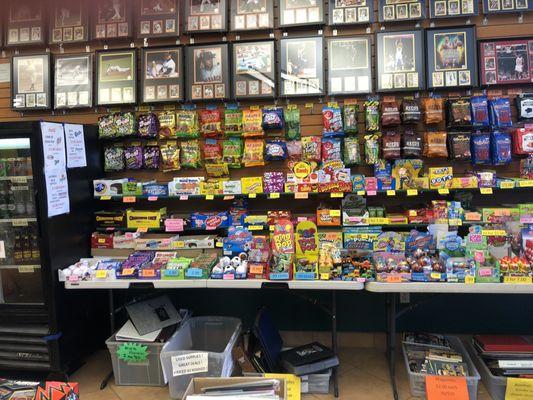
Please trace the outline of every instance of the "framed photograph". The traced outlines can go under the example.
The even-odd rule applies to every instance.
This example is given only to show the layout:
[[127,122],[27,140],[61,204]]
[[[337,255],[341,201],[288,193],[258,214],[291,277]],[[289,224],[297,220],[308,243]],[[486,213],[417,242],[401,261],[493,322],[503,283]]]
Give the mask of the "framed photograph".
[[481,85],[508,84],[521,84],[533,82],[533,38],[525,38],[527,39],[497,40],[483,41],[479,42],[480,71],[481,75]]
[[285,97],[290,96],[319,96],[324,94],[324,75],[323,54],[323,37],[303,37],[301,38],[281,39],[280,62],[280,94]]
[[232,31],[266,30],[274,28],[274,0],[231,0],[230,27]]
[[508,13],[510,12],[517,13],[515,12],[533,11],[533,0],[483,0],[483,11],[485,14],[498,13]]
[[101,106],[107,105],[136,104],[137,82],[137,49],[129,49],[127,50],[100,51],[96,53],[97,60],[96,64],[97,72],[97,94],[96,105]]
[[280,0],[279,4],[280,20],[280,27],[310,25],[318,25],[324,23],[324,0]]
[[333,26],[338,25],[368,24],[374,22],[374,2],[369,0],[329,0],[329,25]]
[[328,57],[328,95],[355,94],[363,94],[372,92],[371,42],[371,36],[355,36],[353,37],[331,38],[327,39]]
[[377,84],[377,91],[408,90],[416,91],[425,89],[424,40],[423,33],[420,29],[414,31],[380,32],[376,34],[376,44]]
[[131,11],[134,0],[95,0],[93,24],[93,39],[105,40],[110,39],[122,39],[131,38],[133,33]]
[[[430,89],[438,87],[463,87],[467,88],[477,85],[477,61],[475,31],[475,27],[471,26],[431,29],[426,30],[426,45],[428,49],[427,68],[427,73],[428,79],[427,88]],[[434,79],[438,76],[437,80]]]
[[429,10],[431,19],[448,18],[466,17],[478,15],[478,2],[474,0],[430,0]]
[[276,93],[276,74],[275,51],[275,41],[258,41],[256,42],[248,42],[234,43],[232,46],[232,55],[233,97],[238,99],[254,97],[261,98],[273,98]]
[[378,4],[379,8],[379,22],[404,21],[425,19],[425,0],[379,0]]
[[141,51],[141,69],[142,73],[141,80],[141,101],[144,103],[154,103],[175,102],[183,100],[183,62],[182,47],[178,46],[173,47],[155,48],[143,48]]
[[12,57],[12,69],[11,73],[12,79],[11,90],[12,106],[13,110],[21,111],[28,110],[43,110],[51,108],[50,54],[40,54],[38,55],[26,55],[24,56],[16,55]]
[[93,55],[89,53],[80,54],[58,55],[54,57],[54,69],[55,73],[54,80],[54,109],[64,109],[87,108],[92,107],[93,103]]
[[229,44],[210,44],[208,45],[188,46],[186,49],[187,71],[187,99],[194,101],[212,99],[221,100],[230,98],[230,75]]
[[226,20],[227,18],[227,0],[181,0],[184,4],[185,19],[184,20],[185,31],[188,33],[209,32],[223,32],[227,30]]
[[5,42],[5,46],[41,45],[45,45],[45,38],[44,33],[45,29],[44,2],[32,0],[6,0],[6,6],[5,11],[7,15],[6,20],[6,28],[7,36]]
[[135,14],[136,37],[137,39],[164,37],[175,37],[179,36],[180,18],[180,4],[179,0],[137,0],[136,15]]
[[88,33],[89,22],[87,1],[83,0],[54,0],[51,5],[49,29],[49,41],[53,44],[84,42],[89,40]]

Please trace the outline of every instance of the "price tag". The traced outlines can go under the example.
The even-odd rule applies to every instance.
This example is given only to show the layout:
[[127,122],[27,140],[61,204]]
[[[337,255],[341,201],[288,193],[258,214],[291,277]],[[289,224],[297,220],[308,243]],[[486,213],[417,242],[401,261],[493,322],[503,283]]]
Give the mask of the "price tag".
[[231,195],[226,195],[228,196],[224,196],[223,200],[227,201],[232,200],[234,200],[235,196]]
[[123,203],[135,203],[136,201],[136,197],[132,196],[125,196],[127,197],[123,197]]
[[491,188],[480,188],[480,193],[485,195],[489,195],[493,194],[493,189]]
[[253,274],[263,274],[264,270],[264,268],[262,265],[254,264],[252,265],[250,265],[250,273]]
[[305,106],[305,108],[312,109],[313,109],[314,105],[313,103],[306,103]]
[[407,196],[417,196],[418,194],[418,190],[416,189],[408,189],[407,192]]
[[387,196],[394,196],[396,195],[396,191],[394,190],[387,190]]
[[270,193],[269,196],[270,199],[279,199],[280,197],[280,193]]
[[504,276],[504,283],[511,284],[531,284],[532,282],[532,277],[524,276]]
[[533,187],[533,180],[522,180],[518,182],[518,187]]
[[103,279],[107,278],[107,270],[97,270],[96,273],[96,278],[99,279]]
[[154,269],[146,269],[142,270],[142,276],[146,278],[154,278],[156,276],[155,271]]
[[465,284],[475,284],[475,277],[473,276],[468,275],[466,276],[465,277]]
[[377,218],[368,218],[367,221],[369,225],[388,225],[389,223],[389,219],[387,218],[381,218],[375,217]]
[[175,110],[176,106],[174,104],[172,105],[165,105],[164,108],[165,111],[171,111]]
[[507,378],[507,383],[505,395],[505,400],[529,400],[533,398],[533,380],[529,379],[519,378],[512,378]]
[[158,196],[149,196],[148,199],[148,201],[153,202],[158,201]]
[[111,200],[111,196],[100,196],[100,198],[98,198],[102,201],[106,201]]
[[164,223],[166,232],[182,232],[184,229],[184,220],[179,218],[168,218],[170,219],[166,219]]
[[250,106],[250,110],[253,111],[258,111],[260,109],[258,105],[252,105],[254,106]]
[[27,183],[27,177],[25,176],[13,176],[15,177],[11,177],[10,179],[12,183],[24,184]]
[[331,217],[340,217],[341,215],[341,210],[330,210],[329,214],[330,214]]
[[275,226],[273,225],[269,225],[269,231],[273,232],[275,230]]
[[129,275],[133,275],[134,273],[134,269],[132,268],[127,268],[122,270],[122,275],[128,276]]
[[308,193],[306,192],[296,192],[294,195],[295,199],[308,199]]
[[263,230],[263,226],[261,225],[250,225],[249,227],[248,225],[248,230],[251,231],[258,231]]
[[438,189],[438,193],[442,195],[448,195],[449,193],[449,189],[445,188],[441,189]]
[[217,241],[215,245],[217,248],[222,248],[223,246],[223,242],[219,241]]
[[365,191],[363,190],[359,190],[358,192],[357,190],[357,195],[362,196],[366,195],[365,194]]
[[442,277],[441,273],[436,272],[432,272],[430,275],[430,278],[434,280],[440,280]]
[[214,200],[214,195],[206,195],[205,198],[207,200]]
[[148,232],[148,228],[146,227],[139,227],[136,232],[139,233],[144,233]]
[[330,279],[330,275],[327,273],[321,273],[320,276],[320,280],[328,280]]
[[511,181],[505,181],[500,183],[500,188],[503,189],[513,189],[515,187],[515,183]]
[[409,210],[409,216],[412,217],[416,217],[418,214],[416,210]]
[[375,191],[367,191],[367,196],[376,196],[377,194],[377,192]]
[[79,280],[79,276],[77,275],[71,275],[68,277],[68,281],[72,283],[77,283]]
[[257,196],[257,194],[255,193],[249,193],[248,196],[250,199],[255,199]]
[[34,271],[34,266],[19,266],[18,268],[18,272],[21,273],[33,273]]
[[183,248],[185,247],[185,243],[182,241],[175,241],[177,242],[173,242],[173,247],[178,248]]
[[106,243],[106,239],[98,239],[98,244],[105,244]]
[[462,220],[460,219],[449,219],[448,225],[449,224],[451,226],[462,226]]
[[402,277],[399,275],[389,275],[391,276],[387,276],[386,281],[388,283],[402,283]]
[[331,102],[328,102],[328,107],[335,108],[339,107],[338,106],[338,103],[333,101],[329,101]]
[[482,233],[483,236],[507,236],[507,232],[504,230],[489,230],[483,229],[481,233]]
[[24,227],[28,226],[28,220],[26,219],[13,219],[11,222],[13,227]]
[[187,201],[189,197],[188,195],[180,195],[179,198],[180,201]]
[[466,378],[464,377],[438,376],[434,375],[426,375],[426,392],[428,400],[469,400],[469,396]]
[[332,198],[342,198],[344,197],[344,193],[340,192],[333,192],[335,193],[331,193],[330,196]]

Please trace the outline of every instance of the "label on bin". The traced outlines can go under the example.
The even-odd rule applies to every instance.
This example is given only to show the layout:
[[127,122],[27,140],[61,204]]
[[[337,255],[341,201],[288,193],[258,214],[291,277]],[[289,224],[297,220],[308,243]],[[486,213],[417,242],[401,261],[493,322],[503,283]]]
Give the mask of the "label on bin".
[[178,356],[171,357],[172,368],[174,377],[185,375],[189,375],[199,373],[208,372],[208,353],[204,352],[200,352],[196,353],[192,353]]
[[466,378],[464,377],[438,376],[426,376],[426,392],[428,400],[468,400],[469,396]]
[[519,378],[513,378],[509,377],[507,380],[507,384],[505,396],[505,400],[525,400],[530,399],[533,394],[533,381],[529,379]]

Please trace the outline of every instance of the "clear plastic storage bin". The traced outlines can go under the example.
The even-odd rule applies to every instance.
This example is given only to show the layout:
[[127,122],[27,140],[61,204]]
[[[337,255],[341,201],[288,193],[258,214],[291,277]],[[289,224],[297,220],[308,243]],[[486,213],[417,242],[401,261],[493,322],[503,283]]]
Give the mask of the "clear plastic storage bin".
[[165,379],[169,384],[170,397],[176,399],[182,396],[193,377],[230,377],[233,370],[232,350],[238,338],[241,328],[241,322],[238,318],[222,317],[211,317],[194,317],[182,324],[162,349],[160,357]]
[[[446,336],[454,350],[462,354],[464,362],[468,365],[468,376],[466,377],[469,395],[470,400],[477,400],[478,385],[480,378],[480,376],[463,344],[462,343],[459,338],[452,336]],[[418,397],[426,398],[426,386],[425,382],[426,374],[418,373],[414,373],[410,371],[406,350],[406,345],[404,342],[403,347],[403,353],[406,367],[409,378],[410,389],[413,396]]]
[[497,376],[493,375],[474,347],[471,342],[468,342],[466,346],[471,356],[473,361],[479,372],[481,379],[484,384],[486,389],[489,393],[493,400],[504,400],[506,391],[507,381],[507,377]]

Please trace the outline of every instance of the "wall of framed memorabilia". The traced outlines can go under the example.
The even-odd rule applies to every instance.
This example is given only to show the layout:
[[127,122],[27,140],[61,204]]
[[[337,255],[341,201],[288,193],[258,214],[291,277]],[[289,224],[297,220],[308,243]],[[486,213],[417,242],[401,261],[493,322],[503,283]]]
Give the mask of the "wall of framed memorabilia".
[[105,41],[119,39],[126,39],[132,37],[133,32],[132,15],[132,0],[95,0],[95,4],[92,8],[93,12],[93,22],[92,38]]
[[231,97],[230,93],[229,44],[211,44],[203,46],[191,46],[187,47],[187,58],[188,78],[187,85],[188,95],[187,99],[191,101],[214,100],[223,100]]
[[99,51],[96,55],[96,65],[97,99],[96,104],[100,106],[128,104],[135,104],[137,100],[137,49],[131,49],[129,50],[121,50]]
[[62,54],[54,56],[54,109],[60,110],[69,109],[89,108],[93,106],[93,68],[94,58],[91,53],[81,53],[79,54]]
[[259,0],[255,1],[241,0],[231,0],[230,23],[230,29],[233,31],[244,31],[257,30],[274,29],[274,0]]
[[137,7],[135,7],[136,31],[136,38],[143,38],[174,37],[179,35],[181,22],[180,15],[181,3],[177,0],[168,0],[157,2],[150,0],[139,0]]
[[142,102],[147,104],[156,103],[165,103],[182,101],[184,98],[184,88],[183,49],[180,45],[179,46],[165,47],[143,48],[141,51],[141,92],[140,97]]

